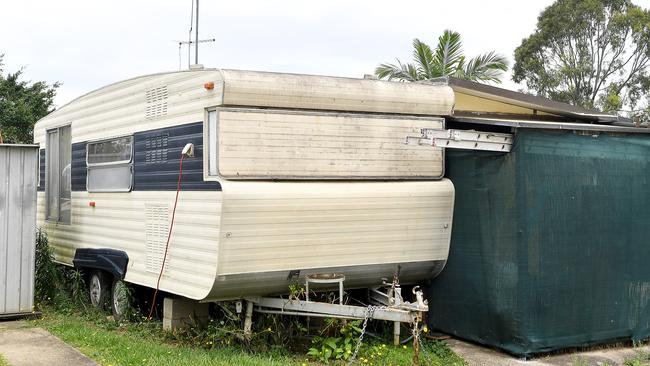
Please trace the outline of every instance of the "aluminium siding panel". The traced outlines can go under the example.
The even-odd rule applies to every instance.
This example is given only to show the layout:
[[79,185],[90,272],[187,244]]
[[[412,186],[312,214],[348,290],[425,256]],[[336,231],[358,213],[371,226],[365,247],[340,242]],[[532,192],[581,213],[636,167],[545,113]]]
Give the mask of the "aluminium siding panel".
[[348,111],[447,116],[452,114],[454,102],[454,92],[449,86],[420,83],[408,83],[336,77],[233,70],[222,70],[224,82],[223,105],[321,110]]
[[222,275],[302,269],[366,265],[384,263],[446,260],[449,247],[454,196],[453,184],[444,178],[440,181],[418,182],[252,182],[229,181],[222,183],[224,191],[218,272]]
[[31,312],[33,307],[34,275],[34,262],[36,207],[36,193],[39,151],[37,146],[19,145],[0,145],[0,317],[4,315],[26,313]]
[[244,109],[220,108],[218,112],[219,139],[218,144],[219,172],[222,177],[229,179],[354,179],[374,178],[395,179],[438,179],[442,177],[444,164],[443,149],[430,146],[403,143],[407,136],[419,136],[421,128],[444,129],[444,120],[433,117],[429,118],[385,115],[329,113],[325,112],[267,111]]
[[[46,130],[63,124],[72,123],[72,143],[102,139],[182,124],[192,121],[202,121],[204,116],[204,108],[219,105],[221,93],[220,73],[214,70],[198,70],[146,76],[113,84],[87,94],[64,106],[37,122],[33,139],[38,143],[44,144]],[[147,103],[146,92],[151,89],[162,86],[167,87],[167,113],[153,118],[146,118]],[[208,91],[203,88],[203,84],[210,81],[215,82],[215,90]]]
[[[55,260],[71,266],[75,250],[79,248],[102,248],[124,250],[129,257],[129,266],[125,277],[126,281],[155,288],[158,272],[149,271],[146,266],[146,218],[145,213],[147,205],[160,205],[168,207],[171,213],[175,192],[170,191],[138,191],[118,193],[104,193],[72,192],[72,220],[70,225],[60,225],[44,220],[45,214],[44,193],[39,193],[38,212],[38,222],[46,231],[53,249]],[[221,207],[221,191],[192,191],[188,190],[180,193],[172,237],[169,248],[168,261],[161,282],[161,290],[194,299],[203,299],[212,287],[216,273]],[[168,222],[162,229],[166,235],[169,226]],[[95,201],[96,207],[89,207],[88,201]]]

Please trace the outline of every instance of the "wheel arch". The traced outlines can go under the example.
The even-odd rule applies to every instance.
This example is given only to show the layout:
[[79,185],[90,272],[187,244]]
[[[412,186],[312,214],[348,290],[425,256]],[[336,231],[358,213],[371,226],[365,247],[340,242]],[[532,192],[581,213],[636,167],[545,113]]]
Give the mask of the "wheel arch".
[[123,251],[110,249],[84,248],[80,248],[75,251],[73,262],[74,268],[85,269],[96,269],[105,271],[111,274],[116,278],[120,280],[123,280],[126,274],[129,259],[127,253]]

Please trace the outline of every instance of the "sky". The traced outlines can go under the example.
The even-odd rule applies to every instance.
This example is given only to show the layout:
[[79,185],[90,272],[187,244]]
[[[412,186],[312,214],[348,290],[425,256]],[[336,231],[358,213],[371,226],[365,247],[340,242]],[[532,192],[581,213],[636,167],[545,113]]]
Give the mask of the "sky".
[[[472,56],[493,50],[506,56],[512,64],[514,50],[535,28],[537,16],[553,0],[495,0],[491,1],[465,0],[447,1],[321,0],[242,0],[230,1],[200,0],[199,35],[201,39],[215,38],[215,42],[201,44],[199,48],[199,62],[207,67],[227,68],[359,77],[372,72],[379,63],[411,60],[412,38],[418,38],[434,46],[444,28],[461,32],[465,55]],[[118,0],[106,1],[84,0],[0,0],[0,54],[4,53],[4,70],[11,72],[23,67],[25,78],[34,81],[61,82],[55,102],[58,107],[83,94],[108,84],[140,75],[180,69],[178,40],[188,40],[192,0]],[[187,69],[188,47],[183,46],[181,54],[181,68]],[[506,74],[503,86],[510,89],[520,89]],[[650,0],[635,0],[635,4],[649,8]]]

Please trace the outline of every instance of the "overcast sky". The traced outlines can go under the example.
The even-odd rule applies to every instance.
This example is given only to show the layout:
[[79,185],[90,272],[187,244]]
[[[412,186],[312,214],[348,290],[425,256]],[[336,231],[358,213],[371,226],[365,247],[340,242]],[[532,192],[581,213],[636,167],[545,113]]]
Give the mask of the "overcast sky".
[[[447,28],[460,31],[468,57],[491,50],[507,55],[512,64],[514,50],[534,29],[537,16],[553,0],[500,0],[412,1],[356,0],[298,1],[239,0],[231,1],[200,0],[200,38],[215,38],[217,42],[200,45],[199,62],[208,67],[277,71],[359,77],[372,72],[378,63],[400,59],[407,62],[411,57],[411,40],[416,37],[434,46],[441,32]],[[0,52],[5,54],[5,70],[12,71],[24,66],[27,79],[62,83],[55,102],[59,106],[82,94],[107,84],[135,76],[179,68],[178,44],[174,41],[188,38],[191,0],[119,0],[105,1],[83,0],[38,1],[34,0],[3,0],[0,16]],[[182,68],[187,68],[187,46],[182,51]],[[504,86],[511,89],[518,88],[507,75]],[[635,0],[636,4],[650,8],[650,0]]]

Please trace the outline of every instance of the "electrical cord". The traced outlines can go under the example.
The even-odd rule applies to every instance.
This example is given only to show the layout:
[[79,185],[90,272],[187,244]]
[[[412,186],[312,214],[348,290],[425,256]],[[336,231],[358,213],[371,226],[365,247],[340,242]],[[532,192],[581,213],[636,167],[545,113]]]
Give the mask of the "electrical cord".
[[171,221],[162,262],[160,272],[158,277],[156,286],[152,300],[150,311],[148,316],[148,320],[151,320],[155,308],[156,300],[159,289],[160,281],[162,277],[165,266],[167,256],[174,222],[176,209],[179,195],[181,188],[182,177],[183,167],[184,154],[181,153],[181,156],[179,166],[179,171],[176,194],[173,208]]

